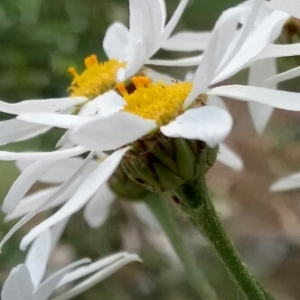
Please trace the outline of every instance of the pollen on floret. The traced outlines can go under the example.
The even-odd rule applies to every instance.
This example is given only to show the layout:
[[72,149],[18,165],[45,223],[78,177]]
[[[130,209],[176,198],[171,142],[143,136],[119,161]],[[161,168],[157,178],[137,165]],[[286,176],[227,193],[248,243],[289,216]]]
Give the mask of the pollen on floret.
[[142,76],[132,77],[132,81],[135,86],[135,90],[131,93],[128,93],[124,84],[118,84],[117,88],[122,95],[127,104],[124,109],[124,111],[137,115],[143,118],[155,120],[158,126],[161,126],[167,124],[183,112],[183,106],[184,102],[191,90],[193,84],[185,82],[180,83],[175,81],[172,85],[167,85],[161,82],[152,83],[148,77]]
[[116,80],[116,76],[118,69],[124,67],[126,63],[113,59],[111,59],[105,62],[99,62],[96,55],[91,55],[84,59],[85,69],[80,75],[73,66],[69,68],[69,73],[73,76],[73,80],[68,90],[71,96],[84,96],[90,99],[92,99],[102,94],[115,87],[117,83]]

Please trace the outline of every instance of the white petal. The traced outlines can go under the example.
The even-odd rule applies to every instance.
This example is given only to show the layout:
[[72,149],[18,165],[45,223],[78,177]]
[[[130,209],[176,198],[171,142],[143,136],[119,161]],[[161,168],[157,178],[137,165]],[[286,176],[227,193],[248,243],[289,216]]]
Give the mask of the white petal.
[[117,22],[116,22],[111,25],[111,27],[110,25],[106,31],[103,42],[103,48],[106,54],[109,59],[117,59],[122,61],[126,61],[128,58],[127,47],[129,40],[128,42],[129,36],[128,38],[129,33],[128,28],[121,23]]
[[30,278],[30,274],[28,269],[27,269],[26,265],[22,264],[14,268],[13,268],[8,277],[4,283],[1,293],[1,299],[4,300],[31,300],[33,291],[34,288]]
[[132,204],[136,214],[140,220],[142,222],[148,226],[152,231],[157,232],[162,232],[162,229],[160,224],[157,219],[152,212],[145,203],[141,202],[132,203]]
[[23,198],[22,200],[13,212],[14,213],[6,215],[5,219],[3,220],[8,221],[9,221],[20,217],[39,207],[42,203],[46,202],[49,197],[55,193],[58,189],[57,187],[52,187],[37,192]]
[[[248,84],[251,86],[263,86],[264,80],[267,78],[276,74],[276,61],[273,57],[268,59],[265,59],[255,62],[250,66]],[[271,116],[274,109],[270,106],[253,102],[249,102],[248,105],[251,117],[255,128],[258,134],[262,134]]]
[[39,178],[57,162],[46,162],[42,161],[34,163],[24,170],[11,187],[4,200],[2,207],[2,211],[6,213],[12,213],[16,207],[20,202],[25,195],[33,185]]
[[44,275],[49,257],[51,250],[51,234],[50,230],[46,230],[35,240],[30,248],[26,257],[25,263],[29,271],[32,282],[36,289],[41,282]]
[[234,57],[220,73],[216,76],[212,82],[212,84],[222,81],[236,73],[249,63],[253,59],[271,42],[275,39],[278,31],[283,25],[289,17],[287,14],[280,12],[274,11],[271,15],[264,20],[261,25],[254,29],[251,35],[250,35]]
[[220,142],[219,147],[219,151],[217,156],[217,160],[227,166],[237,171],[242,171],[244,167],[244,166],[243,162],[239,156],[224,144]]
[[0,151],[0,160],[8,161],[21,160],[25,160],[30,161],[37,160],[41,161],[48,160],[56,160],[68,158],[73,156],[77,156],[82,154],[88,151],[88,150],[82,147],[78,146],[73,148],[69,149],[55,151],[49,152],[19,152],[21,153],[16,152]]
[[[267,79],[263,82],[263,86],[271,88],[272,87],[281,82],[295,78],[300,76],[300,67],[297,67],[273,76]],[[299,53],[300,55],[300,52]]]
[[136,42],[132,47],[132,48],[129,53],[128,60],[123,72],[118,72],[117,75],[117,80],[121,82],[125,81],[129,78],[135,75],[143,66],[147,60],[148,58],[148,47],[149,41],[147,41],[148,36],[145,36],[145,37],[138,40]]
[[80,278],[100,270],[100,269],[104,268],[113,263],[127,256],[131,254],[129,254],[125,252],[121,252],[121,253],[114,254],[104,258],[92,263],[89,265],[78,268],[70,273],[66,274],[60,282],[58,286],[59,287],[67,283],[80,279]]
[[271,44],[269,45],[255,58],[256,60],[266,58],[272,57],[274,58],[279,57],[283,57],[296,56],[300,54],[300,43],[296,43],[294,44],[283,45],[275,44]]
[[57,198],[61,196],[64,193],[73,185],[82,173],[83,175],[89,163],[95,154],[94,152],[91,152],[87,157],[81,167],[72,175],[70,179],[63,183],[57,191],[48,199],[44,202],[39,205],[36,209],[31,211],[26,215],[10,229],[8,233],[4,236],[0,243],[0,253],[3,246],[10,238],[15,232],[30,220],[37,214],[41,211],[43,210]]
[[[69,179],[83,163],[83,159],[79,157],[72,157],[56,162],[52,162],[52,168],[49,170],[41,177],[38,180],[42,182],[54,184],[61,183]],[[32,164],[27,161],[18,161],[16,164],[19,170],[24,171],[30,164]],[[99,165],[96,161],[91,161],[89,164],[88,170],[91,172],[92,171]]]
[[181,0],[178,6],[168,23],[164,29],[162,33],[158,38],[156,42],[154,53],[152,53],[152,55],[161,47],[170,36],[171,35],[179,20],[182,14],[185,9],[188,2],[188,0]]
[[286,191],[300,188],[300,173],[296,173],[291,175],[278,179],[275,183],[274,182],[270,188],[270,190],[274,192],[277,191]]
[[123,156],[128,149],[124,148],[116,151],[103,162],[99,166],[96,170],[89,175],[82,183],[76,192],[67,203],[54,214],[50,217],[32,229],[22,240],[20,246],[21,249],[25,249],[39,234],[48,228],[59,222],[65,218],[70,216],[76,212],[84,206],[91,198],[100,187],[112,174],[118,166]]
[[93,116],[95,115],[97,111],[96,106],[96,102],[93,100],[91,100],[89,101],[83,105],[78,113],[79,116]]
[[239,85],[228,85],[214,88],[208,92],[208,95],[217,95],[232,98],[237,100],[246,101],[252,101],[260,103],[269,105],[273,107],[287,110],[296,111],[300,111],[300,94],[298,93],[267,89],[265,88],[247,86]]
[[69,218],[67,218],[63,220],[55,225],[51,228],[51,252],[54,249],[60,238],[63,233],[64,229],[65,229],[67,224],[69,220]]
[[20,114],[17,118],[17,119],[32,123],[43,125],[46,125],[54,127],[69,129],[82,124],[90,120],[91,120],[92,117],[85,116],[71,115],[62,114],[48,113],[23,113],[25,114]]
[[103,184],[86,206],[84,210],[84,218],[90,227],[95,228],[99,228],[106,220],[108,216],[111,204],[112,204],[116,197],[114,193],[112,192],[107,184]]
[[121,111],[126,103],[126,102],[119,94],[114,91],[109,91],[94,99],[94,100],[96,104],[98,116],[103,117],[105,117],[120,111],[120,109]]
[[170,75],[163,73],[161,73],[149,68],[145,68],[144,72],[147,77],[151,78],[152,82],[164,82],[164,84],[166,84],[170,85],[174,84],[175,78],[170,76]]
[[133,142],[143,136],[147,134],[156,128],[156,123],[152,120],[147,120],[135,115],[123,112],[120,112],[104,118],[98,118],[79,127],[74,129],[70,134],[70,139],[75,143],[91,149],[99,150],[103,150],[103,151],[116,149]]
[[13,103],[13,104],[0,101],[0,111],[3,112],[18,115],[16,114],[35,112],[58,112],[85,102],[88,99],[84,97],[70,97],[68,98],[47,99],[35,100],[28,100],[17,103]]
[[225,138],[229,133],[231,129],[232,125],[232,118],[228,112],[213,106],[206,106],[194,109],[190,109],[186,111],[172,122],[165,126],[160,127],[163,134],[169,137],[180,137],[190,139],[195,139],[203,141],[210,147],[214,147]]
[[203,55],[201,55],[203,54],[192,57],[185,58],[172,60],[158,59],[151,59],[146,62],[147,65],[151,65],[174,66],[193,66],[200,65],[198,64],[202,61]]
[[210,105],[215,106],[221,109],[228,111],[228,109],[226,105],[223,100],[219,97],[217,96],[211,95],[208,100],[208,103],[206,104]]
[[175,34],[171,37],[163,44],[162,48],[166,50],[179,51],[192,51],[203,50],[207,47],[210,35],[210,32],[201,32],[187,31],[183,31],[185,32],[180,32]]
[[236,39],[232,47],[228,47],[230,51],[225,52],[224,56],[217,70],[217,74],[218,73],[227,66],[236,55],[240,50],[247,39],[252,29],[255,22],[257,16],[262,5],[262,0],[253,0],[250,9],[249,15],[242,27],[237,34]]
[[73,269],[80,265],[85,264],[90,262],[90,260],[88,259],[82,259],[67,266],[52,275],[43,282],[34,293],[32,300],[47,300],[54,291],[56,287],[63,277],[69,272]]
[[50,129],[49,127],[42,126],[25,122],[19,120],[14,118],[9,120],[0,122],[0,146],[2,146],[12,142],[19,141],[31,138],[41,134],[44,133]]
[[213,78],[214,73],[217,68],[222,57],[223,53],[227,48],[235,32],[238,22],[241,11],[236,8],[225,11],[218,20],[211,34],[209,42],[207,47],[203,55],[203,58],[201,63],[197,69],[195,74],[193,87],[184,104],[184,108],[188,108],[199,94],[201,94],[208,86]]
[[89,277],[85,280],[77,285],[76,286],[66,293],[51,300],[65,300],[70,299],[83,292],[100,282],[114,273],[127,264],[133,261],[140,261],[139,257],[135,254],[131,254],[121,259],[100,271],[93,275]]
[[300,19],[300,2],[297,0],[271,0],[268,4],[269,7],[283,11],[299,19]]

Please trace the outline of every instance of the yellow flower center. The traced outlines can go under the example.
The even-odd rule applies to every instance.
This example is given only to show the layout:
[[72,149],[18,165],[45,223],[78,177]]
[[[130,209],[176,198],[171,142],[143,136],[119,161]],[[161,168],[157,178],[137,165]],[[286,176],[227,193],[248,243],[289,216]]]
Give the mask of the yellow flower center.
[[74,78],[68,90],[71,96],[84,96],[90,99],[92,99],[112,89],[116,86],[116,74],[119,68],[125,67],[126,62],[120,62],[117,60],[112,59],[108,61],[103,63],[99,63],[96,55],[91,55],[85,59],[85,63],[86,69],[79,75],[74,67],[70,67],[69,71]]
[[127,104],[124,109],[125,112],[129,112],[142,117],[142,118],[155,120],[158,126],[161,126],[170,122],[183,112],[183,106],[184,102],[191,90],[193,84],[185,82],[181,83],[175,82],[171,85],[167,85],[160,82],[152,83],[148,77],[142,76],[132,77],[132,81],[136,89],[130,94],[123,83],[117,84],[117,88],[122,95]]

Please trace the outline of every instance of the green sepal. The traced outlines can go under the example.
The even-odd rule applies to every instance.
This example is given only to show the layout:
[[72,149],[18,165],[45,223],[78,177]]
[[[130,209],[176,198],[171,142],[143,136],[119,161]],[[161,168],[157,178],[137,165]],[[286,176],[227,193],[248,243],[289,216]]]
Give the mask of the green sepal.
[[183,184],[184,181],[179,177],[174,174],[169,170],[162,165],[158,163],[154,163],[153,165],[156,173],[158,177],[160,183],[163,188],[163,190],[168,190],[173,189],[177,186]]
[[176,138],[178,139],[174,139],[174,143],[176,150],[176,160],[179,171],[180,177],[181,177],[186,180],[187,180],[191,179],[194,175],[195,169],[195,156],[193,152],[189,146],[186,141],[180,138]]

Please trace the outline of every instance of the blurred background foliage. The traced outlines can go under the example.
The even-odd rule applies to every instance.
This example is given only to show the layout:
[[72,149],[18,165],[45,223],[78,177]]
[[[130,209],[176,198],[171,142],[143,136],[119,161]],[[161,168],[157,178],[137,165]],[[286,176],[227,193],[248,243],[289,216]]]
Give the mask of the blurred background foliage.
[[[299,192],[272,194],[268,191],[269,185],[278,177],[300,169],[299,158],[299,114],[276,111],[263,139],[255,134],[245,103],[227,101],[235,120],[235,128],[227,142],[245,161],[245,170],[239,174],[217,163],[210,173],[208,181],[214,192],[218,209],[231,236],[252,270],[280,300],[300,299],[299,274],[300,267],[299,226]],[[65,96],[71,80],[67,70],[69,66],[74,66],[79,70],[83,70],[83,59],[90,54],[97,54],[100,60],[105,60],[102,43],[106,28],[115,20],[128,24],[128,1],[121,0],[0,0],[0,99],[9,102],[17,102],[27,99],[39,99]],[[152,232],[135,217],[129,204],[122,202],[114,204],[108,221],[99,229],[90,229],[82,218],[82,211],[73,216],[60,245],[50,263],[50,267],[55,269],[77,258],[88,256],[94,259],[122,250],[138,252],[144,260],[143,264],[131,264],[75,299],[80,300],[107,300],[156,299],[173,300],[198,299],[192,288],[188,284],[183,270],[163,234]],[[220,300],[243,299],[217,258],[184,216],[174,212],[181,228],[182,235],[195,258],[217,291]],[[241,2],[237,0],[192,0],[189,4],[176,30],[210,30],[222,10]],[[11,267],[23,261],[24,254],[18,248],[21,237],[35,224],[52,212],[47,212],[37,216],[7,243],[0,257],[0,285],[4,281]],[[15,143],[1,148],[16,151],[53,149],[59,135],[57,130],[52,130],[40,137],[24,142]],[[0,161],[0,198],[3,199],[13,181],[19,174],[13,163]],[[12,222],[4,225],[0,216],[0,238],[12,227]],[[168,0],[166,4],[170,16],[178,4],[178,0]],[[288,83],[283,87],[295,91],[299,86],[299,80]],[[179,53],[167,53],[162,51],[158,56],[171,58],[178,57]],[[243,72],[233,79],[240,82],[246,79],[248,72]],[[171,68],[170,72],[183,75],[188,69],[180,71]],[[281,61],[281,68],[285,68],[291,62]],[[0,120],[9,119],[9,115],[1,114]],[[43,186],[37,183],[31,191],[39,189]]]

